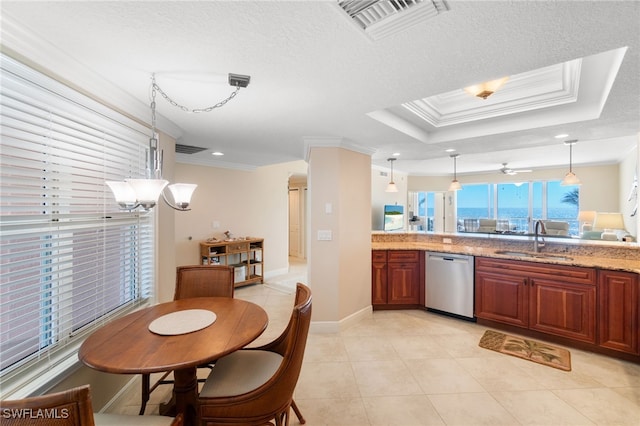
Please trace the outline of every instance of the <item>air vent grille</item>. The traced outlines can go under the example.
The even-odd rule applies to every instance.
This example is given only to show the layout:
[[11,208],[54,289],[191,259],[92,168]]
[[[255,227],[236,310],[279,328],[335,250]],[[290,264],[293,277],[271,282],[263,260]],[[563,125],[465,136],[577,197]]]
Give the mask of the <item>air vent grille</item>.
[[448,10],[447,5],[444,0],[338,0],[338,4],[357,25],[370,37],[375,40],[391,35]]
[[204,151],[208,148],[192,146],[180,144],[176,144],[175,147],[175,151],[176,153],[185,154],[193,154]]

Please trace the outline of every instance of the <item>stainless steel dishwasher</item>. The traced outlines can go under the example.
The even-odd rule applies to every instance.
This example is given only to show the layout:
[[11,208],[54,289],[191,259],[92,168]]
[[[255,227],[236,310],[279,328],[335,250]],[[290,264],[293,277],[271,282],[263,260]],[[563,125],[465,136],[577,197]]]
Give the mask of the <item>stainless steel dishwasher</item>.
[[448,314],[470,320],[475,320],[473,313],[474,303],[474,256],[444,253],[426,252],[425,272],[425,302],[427,309]]

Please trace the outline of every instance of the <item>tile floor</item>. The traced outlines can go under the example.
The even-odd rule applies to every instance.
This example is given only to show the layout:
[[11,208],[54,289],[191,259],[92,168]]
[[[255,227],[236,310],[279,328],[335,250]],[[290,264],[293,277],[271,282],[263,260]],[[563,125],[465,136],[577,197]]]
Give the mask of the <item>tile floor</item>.
[[[310,426],[325,425],[492,425],[604,425],[640,425],[640,365],[572,349],[572,372],[566,372],[480,348],[477,343],[487,327],[419,310],[405,311],[376,311],[368,318],[338,334],[310,334],[303,367],[294,397]],[[264,307],[270,318],[269,328],[254,344],[271,340],[285,327],[293,302],[293,293],[282,289],[305,279],[304,264],[293,263],[291,274],[271,280],[266,284],[236,289],[236,297],[252,301]],[[135,384],[111,410],[135,415],[139,408],[139,384]],[[170,388],[166,386],[154,393],[146,414],[157,414],[157,403],[168,398]],[[294,415],[291,424],[299,424]]]

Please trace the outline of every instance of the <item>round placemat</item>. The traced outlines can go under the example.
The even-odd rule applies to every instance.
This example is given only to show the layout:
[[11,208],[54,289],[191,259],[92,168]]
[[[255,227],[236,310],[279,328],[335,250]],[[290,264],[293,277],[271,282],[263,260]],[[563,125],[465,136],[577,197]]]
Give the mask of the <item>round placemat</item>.
[[189,333],[200,330],[210,325],[215,322],[217,317],[215,313],[211,311],[200,309],[189,309],[175,312],[161,316],[150,323],[148,327],[151,332],[161,335],[177,335]]

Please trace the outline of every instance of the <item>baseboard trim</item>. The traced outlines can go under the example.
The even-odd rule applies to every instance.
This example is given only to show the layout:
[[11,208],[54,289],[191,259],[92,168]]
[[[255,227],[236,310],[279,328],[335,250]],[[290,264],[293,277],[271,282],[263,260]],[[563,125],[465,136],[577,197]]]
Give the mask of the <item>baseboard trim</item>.
[[347,329],[358,323],[364,319],[371,317],[373,311],[371,305],[370,305],[338,321],[312,321],[310,325],[310,332],[319,334],[326,333],[338,333]]

